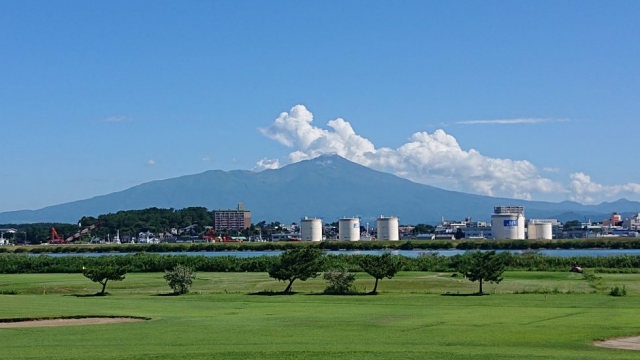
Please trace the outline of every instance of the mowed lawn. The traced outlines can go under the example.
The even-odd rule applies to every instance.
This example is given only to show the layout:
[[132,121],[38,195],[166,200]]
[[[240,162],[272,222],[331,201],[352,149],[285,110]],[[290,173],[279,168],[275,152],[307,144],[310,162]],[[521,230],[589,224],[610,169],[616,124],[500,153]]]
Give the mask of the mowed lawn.
[[[265,273],[199,273],[191,294],[183,296],[158,296],[170,292],[160,273],[128,275],[124,281],[109,283],[107,289],[112,295],[104,297],[77,297],[96,292],[100,287],[78,274],[36,274],[0,275],[0,292],[18,291],[19,295],[0,295],[0,318],[84,315],[114,315],[150,317],[150,321],[135,323],[39,328],[0,329],[0,359],[250,359],[261,358],[284,359],[450,359],[548,359],[639,359],[640,352],[604,349],[592,345],[592,340],[640,334],[640,275],[602,275],[602,286],[626,285],[628,296],[616,298],[601,292],[593,294],[594,288],[578,274],[534,272],[508,272],[502,284],[485,286],[488,296],[461,296],[477,291],[477,284],[446,274],[422,273],[402,273],[394,279],[380,281],[380,295],[320,296],[324,283],[320,278],[294,284],[295,295],[266,295],[254,294],[265,290],[282,291],[286,285],[272,280]],[[373,281],[365,274],[357,274],[356,287],[362,291],[373,288]]]

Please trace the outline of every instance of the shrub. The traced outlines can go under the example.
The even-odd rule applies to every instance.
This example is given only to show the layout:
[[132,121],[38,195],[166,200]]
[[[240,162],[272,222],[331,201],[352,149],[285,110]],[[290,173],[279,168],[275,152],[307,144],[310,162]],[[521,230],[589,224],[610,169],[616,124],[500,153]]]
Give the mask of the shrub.
[[323,279],[328,282],[327,286],[324,290],[324,293],[331,294],[345,294],[354,292],[353,285],[354,280],[355,282],[355,274],[349,272],[348,269],[345,268],[340,270],[332,270],[324,273]]
[[611,296],[617,296],[615,297],[626,296],[627,294],[626,287],[623,285],[621,289],[617,284],[616,286],[612,287],[610,293]]
[[175,294],[184,294],[188,293],[193,281],[197,277],[190,267],[184,265],[178,264],[171,270],[166,270],[163,277],[166,281]]

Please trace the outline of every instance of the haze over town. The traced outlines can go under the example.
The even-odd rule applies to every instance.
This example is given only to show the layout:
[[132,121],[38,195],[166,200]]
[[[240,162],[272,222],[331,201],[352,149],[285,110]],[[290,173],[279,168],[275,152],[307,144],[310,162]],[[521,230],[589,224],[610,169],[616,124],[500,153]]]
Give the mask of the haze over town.
[[122,190],[141,183],[215,169],[247,169],[259,171],[330,153],[422,183],[462,192],[523,199],[596,203],[624,198],[640,201],[640,169],[635,163],[640,86],[639,2],[566,2],[498,3],[405,1],[401,4],[364,1],[308,3],[279,2],[195,3],[180,8],[169,2],[146,3],[114,2],[108,4],[91,3],[65,8],[46,2],[0,2],[0,65],[4,69],[0,92],[0,120],[4,141],[0,156],[0,211],[38,208]]

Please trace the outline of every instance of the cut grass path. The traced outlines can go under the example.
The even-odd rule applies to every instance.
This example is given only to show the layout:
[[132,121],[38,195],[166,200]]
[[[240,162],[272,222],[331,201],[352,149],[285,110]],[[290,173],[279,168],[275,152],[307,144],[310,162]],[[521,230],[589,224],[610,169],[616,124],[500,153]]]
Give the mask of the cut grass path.
[[[123,282],[110,283],[106,289],[113,295],[105,297],[77,297],[70,294],[88,294],[98,291],[97,286],[78,274],[0,275],[0,291],[17,290],[21,295],[0,295],[0,318],[84,315],[113,315],[151,317],[151,321],[136,323],[45,328],[0,329],[0,359],[91,359],[252,359],[256,358],[295,359],[321,358],[330,359],[445,359],[541,359],[638,359],[640,352],[596,348],[591,340],[640,334],[640,275],[606,275],[605,281],[628,286],[629,297],[614,298],[601,293],[590,293],[593,289],[576,274],[552,273],[507,273],[503,284],[487,289],[496,293],[489,296],[442,296],[441,293],[472,293],[477,285],[447,274],[407,273],[380,283],[381,294],[377,296],[334,296],[316,295],[325,285],[320,279],[294,285],[295,295],[247,295],[262,290],[282,290],[286,285],[270,280],[266,274],[244,273],[200,273],[193,289],[196,293],[178,297],[155,295],[169,291],[160,274],[129,274]],[[551,289],[574,294],[510,294],[525,289]],[[356,286],[372,289],[373,282],[365,275],[359,274]]]

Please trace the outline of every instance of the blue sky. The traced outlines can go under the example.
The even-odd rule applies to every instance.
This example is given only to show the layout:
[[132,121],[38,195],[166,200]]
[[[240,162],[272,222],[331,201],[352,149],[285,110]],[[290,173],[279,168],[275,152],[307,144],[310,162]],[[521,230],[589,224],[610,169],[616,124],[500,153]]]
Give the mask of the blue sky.
[[338,153],[357,162],[420,182],[465,192],[556,201],[571,199],[589,203],[625,198],[640,200],[640,178],[636,142],[640,133],[640,2],[634,1],[449,1],[283,1],[101,2],[1,1],[0,6],[0,120],[3,143],[0,152],[0,211],[37,208],[113,192],[141,183],[215,169],[257,169],[279,166],[324,153]]

